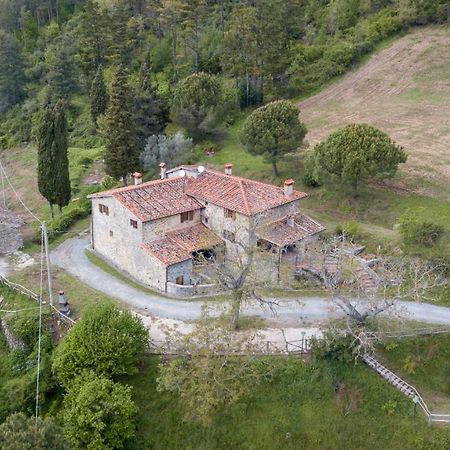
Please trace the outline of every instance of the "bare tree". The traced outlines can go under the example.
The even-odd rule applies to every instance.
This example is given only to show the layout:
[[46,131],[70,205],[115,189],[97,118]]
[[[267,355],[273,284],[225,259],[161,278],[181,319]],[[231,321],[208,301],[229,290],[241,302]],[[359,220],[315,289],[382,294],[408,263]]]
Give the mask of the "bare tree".
[[430,299],[430,294],[435,289],[445,285],[449,282],[445,275],[444,266],[440,263],[434,263],[417,258],[399,257],[377,257],[368,261],[350,252],[341,241],[333,240],[324,244],[322,251],[308,257],[317,260],[314,269],[310,269],[305,265],[304,270],[320,279],[330,293],[331,302],[342,310],[357,326],[364,326],[368,319],[374,318],[383,313],[393,313],[399,300],[421,301]]
[[202,317],[196,324],[195,330],[186,335],[176,332],[168,333],[167,344],[171,349],[176,348],[176,353],[160,364],[160,375],[157,381],[159,390],[177,393],[185,410],[186,418],[207,425],[217,410],[236,402],[248,392],[253,384],[265,373],[256,362],[256,358],[260,345],[257,332],[243,333],[238,334],[230,330],[223,316],[216,318],[210,318],[208,310],[204,309]]
[[262,266],[262,256],[257,247],[257,229],[264,224],[265,218],[264,213],[249,219],[248,223],[235,226],[233,234],[233,245],[229,245],[223,258],[217,258],[212,262],[199,258],[198,264],[208,264],[210,269],[210,277],[212,281],[231,294],[230,308],[231,312],[231,327],[237,330],[242,307],[246,302],[255,301],[263,308],[269,308],[274,314],[278,303],[272,299],[266,299],[257,293],[257,290],[270,284],[266,276],[266,272]]

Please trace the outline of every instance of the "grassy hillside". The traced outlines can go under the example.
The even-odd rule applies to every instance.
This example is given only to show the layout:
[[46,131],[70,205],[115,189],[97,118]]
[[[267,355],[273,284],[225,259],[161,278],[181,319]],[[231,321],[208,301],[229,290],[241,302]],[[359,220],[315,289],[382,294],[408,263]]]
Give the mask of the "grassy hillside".
[[[126,448],[133,449],[234,449],[259,449],[263,450],[284,449],[372,449],[423,449],[446,450],[450,437],[450,430],[428,427],[422,417],[413,418],[413,404],[363,365],[342,365],[332,362],[309,365],[296,358],[277,359],[275,371],[253,389],[252,394],[233,407],[220,413],[206,428],[183,421],[184,409],[175,396],[157,392],[155,380],[158,362],[156,358],[148,358],[144,372],[129,379],[134,389],[134,396],[139,408],[137,439]],[[344,383],[345,387],[341,393],[335,393],[333,386],[338,382]]]
[[307,139],[311,145],[316,144],[329,134],[345,124],[357,122],[369,123],[380,128],[405,148],[409,156],[407,164],[403,167],[401,179],[394,182],[398,186],[405,186],[419,192],[430,193],[448,200],[450,196],[450,131],[448,117],[450,117],[450,61],[447,56],[450,51],[450,27],[429,27],[415,30],[407,35],[395,41],[388,47],[369,58],[368,62],[318,94],[299,103],[303,119],[309,128]]

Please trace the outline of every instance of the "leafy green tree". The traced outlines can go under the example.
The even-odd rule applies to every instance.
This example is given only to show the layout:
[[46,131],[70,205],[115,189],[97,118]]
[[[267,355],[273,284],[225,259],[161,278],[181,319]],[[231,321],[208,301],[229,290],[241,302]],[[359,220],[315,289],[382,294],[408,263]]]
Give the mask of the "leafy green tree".
[[412,211],[408,211],[400,217],[399,224],[399,230],[404,244],[408,246],[411,245],[421,247],[430,247],[437,242],[438,242],[445,232],[444,228],[440,225],[427,220],[420,220],[418,216]]
[[108,100],[108,96],[104,79],[103,66],[100,64],[97,69],[97,71],[92,83],[90,93],[91,116],[93,121],[96,127],[97,125],[97,119],[99,115],[105,114],[107,108]]
[[196,138],[201,135],[201,127],[209,112],[215,108],[220,98],[221,86],[216,76],[201,72],[190,75],[179,82],[174,93],[174,108],[177,116],[177,120],[191,131]]
[[68,138],[67,121],[65,111],[65,105],[62,100],[58,100],[53,110],[54,132],[53,144],[55,159],[55,190],[55,203],[58,205],[60,213],[62,213],[62,208],[69,204],[71,196],[71,188],[69,172],[68,149]]
[[14,413],[8,417],[4,423],[0,425],[0,448],[3,450],[63,450],[68,448],[67,444],[64,440],[62,430],[50,416],[43,419],[38,418],[37,423],[34,417],[28,417],[22,413]]
[[138,169],[139,165],[139,153],[136,140],[136,133],[134,124],[132,111],[133,99],[133,90],[128,86],[127,73],[123,66],[120,66],[112,82],[111,88],[109,105],[106,116],[106,140],[105,163],[106,173],[112,177],[118,179],[122,178],[125,186],[127,183],[127,178],[128,174]]
[[148,54],[140,69],[139,83],[139,87],[135,96],[134,111],[134,121],[136,129],[136,134],[137,144],[140,152],[142,152],[146,144],[147,139],[153,135],[159,135],[164,131],[169,119],[169,110],[168,103],[160,96],[152,85],[151,68],[151,63],[150,54]]
[[61,384],[68,387],[73,377],[81,373],[85,370],[90,370],[98,374],[109,376],[137,373],[137,364],[148,343],[148,332],[139,319],[127,311],[122,311],[112,304],[98,304],[84,310],[82,317],[73,327],[70,332],[59,346],[53,364],[53,370]]
[[65,434],[73,449],[102,450],[123,448],[124,442],[134,436],[135,430],[133,420],[137,410],[131,398],[131,387],[115,383],[106,377],[97,375],[91,372],[87,372],[75,378],[72,383],[64,400],[64,410],[63,414],[65,426]]
[[131,61],[133,46],[133,41],[130,29],[128,27],[128,22],[131,17],[131,12],[128,0],[117,0],[113,7],[111,18],[113,25],[112,29],[111,52],[111,58],[114,64],[118,65],[120,64],[127,68]]
[[350,124],[331,134],[326,140],[315,147],[315,163],[319,171],[336,176],[339,180],[352,186],[355,196],[359,183],[371,178],[384,178],[393,177],[397,170],[399,164],[406,162],[407,156],[403,148],[392,141],[388,135],[374,127],[366,124]]
[[18,44],[15,38],[1,29],[0,30],[0,113],[5,111],[15,104],[21,101],[24,97],[24,88],[26,80],[24,72],[24,61]]
[[273,175],[278,177],[277,163],[285,154],[294,151],[301,143],[306,133],[306,126],[299,121],[299,112],[296,106],[287,100],[278,100],[270,103],[254,111],[247,119],[244,124],[241,139],[243,143],[251,153],[264,156],[266,160],[272,164]]

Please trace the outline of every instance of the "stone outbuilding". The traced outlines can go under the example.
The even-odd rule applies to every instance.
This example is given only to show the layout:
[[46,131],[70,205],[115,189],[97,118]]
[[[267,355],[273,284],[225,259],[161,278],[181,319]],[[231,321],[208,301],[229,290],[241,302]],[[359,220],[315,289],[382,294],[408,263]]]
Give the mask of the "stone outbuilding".
[[6,209],[0,208],[0,255],[10,254],[18,250],[23,246],[23,240],[21,232],[21,228],[23,224],[22,220],[15,215],[12,211]]

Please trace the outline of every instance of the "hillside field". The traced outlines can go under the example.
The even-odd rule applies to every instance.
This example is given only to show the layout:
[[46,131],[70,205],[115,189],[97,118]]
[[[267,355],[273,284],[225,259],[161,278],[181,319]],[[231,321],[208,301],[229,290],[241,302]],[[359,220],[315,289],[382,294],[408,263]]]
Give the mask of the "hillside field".
[[408,161],[402,169],[402,180],[396,180],[397,187],[406,187],[422,193],[435,195],[447,200],[450,196],[450,57],[450,26],[419,28],[395,41],[386,48],[371,56],[367,62],[321,92],[299,103],[302,118],[308,126],[307,139],[310,145],[316,144],[338,128],[348,123],[369,123],[388,133],[395,141],[404,146],[408,154]]

